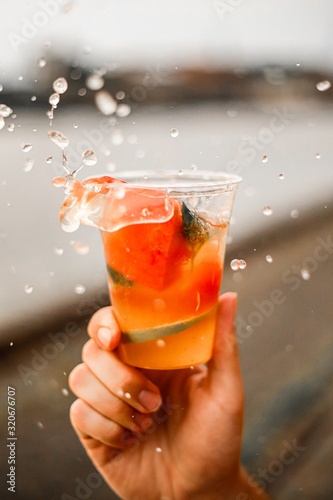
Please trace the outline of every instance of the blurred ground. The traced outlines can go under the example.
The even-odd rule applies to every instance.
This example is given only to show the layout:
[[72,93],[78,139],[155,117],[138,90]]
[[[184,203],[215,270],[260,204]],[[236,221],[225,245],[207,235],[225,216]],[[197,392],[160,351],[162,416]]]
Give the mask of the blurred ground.
[[[257,478],[261,476],[262,486],[277,500],[330,500],[333,496],[330,465],[333,459],[332,420],[332,362],[333,346],[332,335],[333,313],[331,306],[331,285],[333,274],[333,249],[326,245],[332,240],[333,230],[332,216],[318,217],[296,227],[254,237],[233,251],[247,260],[247,269],[234,272],[227,265],[223,281],[223,290],[235,290],[239,293],[238,335],[246,396],[246,404],[243,461],[248,470]],[[93,469],[69,424],[68,409],[74,397],[66,392],[68,372],[80,361],[80,348],[87,339],[84,322],[90,315],[88,310],[75,337],[67,337],[67,344],[63,350],[52,347],[58,338],[49,336],[49,332],[19,348],[14,346],[6,350],[1,366],[2,387],[1,402],[5,399],[7,384],[16,387],[17,394],[18,448],[18,498],[26,500],[44,500],[60,499],[64,492],[76,498],[76,489],[79,484],[99,484],[88,491],[86,498],[101,500],[112,498],[107,487],[94,482]],[[297,272],[306,266],[310,271],[309,279],[303,279]],[[0,422],[1,429],[6,427],[6,415],[2,414]],[[7,467],[3,453],[1,460],[2,472]],[[273,263],[266,262],[266,255],[273,256]],[[275,305],[272,299],[278,297],[280,303]],[[252,330],[243,328],[243,324],[252,326]],[[234,256],[229,250],[227,260]],[[36,373],[28,372],[33,367]]]

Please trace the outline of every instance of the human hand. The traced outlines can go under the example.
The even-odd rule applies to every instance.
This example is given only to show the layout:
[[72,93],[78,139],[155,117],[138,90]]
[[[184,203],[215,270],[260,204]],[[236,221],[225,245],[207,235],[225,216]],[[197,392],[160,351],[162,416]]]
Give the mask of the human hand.
[[124,500],[198,500],[223,499],[244,500],[268,498],[251,481],[240,465],[240,456],[243,420],[243,391],[236,338],[233,323],[236,311],[237,299],[236,294],[226,293],[219,300],[213,357],[206,366],[202,365],[189,369],[161,371],[136,369],[123,363],[112,350],[119,344],[120,331],[110,307],[102,309],[94,315],[87,329],[92,338],[83,347],[83,363],[74,368],[70,376],[70,388],[80,398],[73,403],[70,414],[72,423],[87,453],[101,474],[110,486]]

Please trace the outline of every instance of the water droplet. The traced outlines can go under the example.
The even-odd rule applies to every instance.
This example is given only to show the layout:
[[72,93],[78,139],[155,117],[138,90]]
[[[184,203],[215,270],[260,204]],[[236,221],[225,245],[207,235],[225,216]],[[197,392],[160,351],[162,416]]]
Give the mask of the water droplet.
[[75,241],[73,244],[73,248],[76,254],[77,253],[79,255],[86,255],[89,253],[90,249],[89,245],[86,244],[78,241]]
[[161,453],[162,452],[162,448],[158,447],[156,447],[156,452]]
[[227,110],[227,115],[232,118],[237,116],[238,112],[237,110]]
[[109,160],[106,165],[106,170],[110,172],[114,172],[116,169],[116,164],[111,160]]
[[311,276],[309,270],[305,268],[302,268],[300,271],[301,276],[303,279],[304,280],[309,280]]
[[11,115],[13,111],[11,108],[4,104],[0,104],[0,115],[5,118]]
[[196,171],[197,169],[197,165],[196,164],[192,164],[190,168],[192,171]]
[[88,91],[84,88],[82,88],[78,90],[78,95],[81,97],[85,96],[87,92]]
[[32,102],[34,102],[38,99],[37,98],[36,96],[32,96],[31,99]]
[[94,151],[90,149],[88,150],[86,150],[82,155],[82,160],[84,165],[88,166],[92,166],[96,164],[97,162],[97,157]]
[[105,91],[98,91],[95,95],[95,102],[96,106],[101,113],[107,116],[114,114],[117,108],[117,103],[116,101],[109,92]]
[[125,189],[120,183],[117,187],[117,188],[114,195],[116,199],[123,199],[125,195]]
[[266,257],[265,257],[267,262],[270,263],[274,262],[273,261],[273,259],[271,255],[266,255]]
[[62,149],[68,147],[69,141],[61,132],[55,131],[50,131],[48,134],[48,135],[52,142],[53,142],[59,147]]
[[0,84],[0,91],[1,93],[3,89],[3,85],[1,84]]
[[315,156],[316,159],[321,159],[321,156],[318,152]]
[[73,128],[76,129],[78,128],[78,124],[74,123],[76,124],[73,124]]
[[184,171],[180,169],[178,172],[178,175],[181,176],[182,176],[184,172],[182,172]]
[[156,342],[157,346],[161,348],[165,347],[165,341],[162,339],[158,339]]
[[47,164],[51,164],[53,159],[51,156],[47,158],[46,161]]
[[5,121],[3,117],[0,115],[0,130],[1,130],[3,129],[5,125]]
[[262,162],[265,163],[267,163],[268,159],[268,157],[267,156],[263,156],[262,158]]
[[127,117],[131,112],[131,107],[127,104],[119,104],[116,112],[117,116],[122,117],[120,118]]
[[44,68],[46,64],[46,60],[44,58],[40,58],[38,61],[38,65],[40,68]]
[[27,153],[28,152],[32,149],[32,144],[28,143],[27,143],[25,144],[24,144],[22,148],[23,152]]
[[178,137],[179,133],[177,129],[173,128],[170,132],[171,136],[175,138]]
[[37,422],[37,426],[41,429],[44,429],[44,425],[40,422]]
[[121,397],[125,396],[124,395],[124,392],[122,388],[118,388],[117,391],[117,395]]
[[234,259],[230,262],[230,266],[233,271],[235,271],[239,270],[239,261],[238,259]]
[[94,75],[89,75],[86,80],[86,85],[90,90],[95,91],[99,90],[104,86],[105,82],[103,78],[101,76],[92,74]]
[[296,66],[299,67],[300,65],[299,61],[297,64],[296,62]]
[[8,125],[7,129],[9,132],[13,132],[15,128],[15,124],[12,123]]
[[285,178],[284,174],[279,174],[278,178],[281,180],[284,180]]
[[125,92],[123,91],[118,91],[116,94],[116,98],[119,100],[121,100],[125,98]]
[[55,273],[54,271],[49,271],[48,273],[49,277],[53,277]]
[[60,94],[58,93],[54,93],[50,95],[49,99],[49,103],[53,106],[57,106],[60,100]]
[[10,345],[11,348],[14,344],[13,343],[13,342],[10,342],[9,346]]
[[296,218],[295,219],[299,217],[299,211],[297,209],[293,209],[290,214],[292,218]]
[[318,82],[316,85],[317,90],[321,92],[325,91],[331,88],[331,82],[327,80],[323,80],[325,81]]
[[33,290],[34,287],[31,285],[25,285],[25,291],[27,294],[31,294]]
[[21,74],[19,77],[18,75],[18,80],[21,81],[23,80],[23,76]]
[[245,269],[247,265],[246,261],[243,260],[239,260],[239,268],[240,270],[244,270]]
[[69,394],[68,390],[65,388],[64,387],[61,391],[63,395],[67,397]]
[[123,135],[121,131],[122,130],[116,129],[112,132],[111,137],[111,143],[114,145],[120,145],[123,143],[124,139]]
[[269,216],[272,215],[273,211],[271,207],[267,206],[265,206],[262,211],[265,216]]
[[64,249],[60,247],[55,247],[54,250],[55,254],[59,256],[63,255],[64,251]]
[[60,77],[53,82],[53,89],[56,93],[61,94],[65,93],[66,92],[68,88],[68,84],[65,78],[61,77]]
[[130,400],[132,396],[130,396],[132,395],[128,392],[125,393],[125,398],[129,400]]
[[79,284],[75,286],[75,293],[79,295],[83,295],[85,293],[86,289],[87,288],[83,285]]
[[32,159],[28,159],[24,162],[24,166],[23,168],[24,172],[30,172],[32,169],[34,164],[34,160]]

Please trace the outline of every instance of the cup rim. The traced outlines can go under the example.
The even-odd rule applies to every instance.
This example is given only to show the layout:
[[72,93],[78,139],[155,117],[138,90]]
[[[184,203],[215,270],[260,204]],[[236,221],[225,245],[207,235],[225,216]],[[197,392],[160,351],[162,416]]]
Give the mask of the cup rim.
[[129,182],[133,186],[155,189],[158,188],[163,189],[170,194],[194,192],[214,193],[229,192],[235,191],[242,180],[240,176],[221,171],[205,170],[178,170],[174,169],[160,170],[148,169],[150,170],[135,170],[121,171],[117,177],[121,180]]

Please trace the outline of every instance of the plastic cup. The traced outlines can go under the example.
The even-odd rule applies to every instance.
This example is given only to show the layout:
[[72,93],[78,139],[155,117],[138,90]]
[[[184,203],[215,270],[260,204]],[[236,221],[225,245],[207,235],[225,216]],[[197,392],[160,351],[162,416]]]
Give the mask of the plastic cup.
[[104,198],[99,225],[101,231],[108,272],[109,291],[115,315],[122,331],[121,342],[117,349],[118,356],[125,362],[136,367],[152,369],[172,369],[188,367],[206,362],[211,358],[214,336],[217,305],[221,283],[227,234],[235,193],[241,178],[230,174],[210,171],[184,171],[142,172],[120,172],[120,179],[127,182]]

